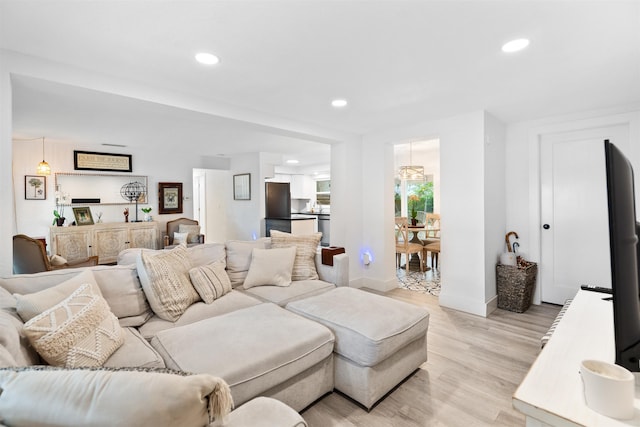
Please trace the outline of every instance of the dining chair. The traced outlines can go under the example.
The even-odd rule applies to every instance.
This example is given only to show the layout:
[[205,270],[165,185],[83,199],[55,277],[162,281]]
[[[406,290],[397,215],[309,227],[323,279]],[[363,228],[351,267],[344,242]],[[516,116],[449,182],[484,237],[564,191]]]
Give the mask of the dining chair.
[[413,254],[417,254],[420,261],[420,271],[424,271],[423,266],[423,244],[415,243],[410,242],[409,235],[408,221],[407,217],[395,217],[395,224],[396,248],[396,260],[398,268],[401,264],[401,258],[402,254],[405,254],[406,260],[405,264],[407,273],[409,273],[410,256]]
[[424,246],[423,253],[423,260],[425,264],[425,270],[426,268],[426,264],[429,253],[431,254],[431,266],[437,268],[438,258],[440,250],[440,238],[441,234],[440,230],[441,226],[441,219],[440,214],[434,213],[427,213],[425,217],[425,237],[421,241]]

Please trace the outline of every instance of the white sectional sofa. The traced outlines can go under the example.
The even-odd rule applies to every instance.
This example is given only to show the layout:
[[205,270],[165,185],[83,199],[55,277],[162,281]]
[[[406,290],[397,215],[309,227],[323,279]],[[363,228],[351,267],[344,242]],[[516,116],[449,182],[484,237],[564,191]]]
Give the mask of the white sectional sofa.
[[[132,249],[124,251],[118,256],[118,265],[62,270],[0,279],[0,390],[9,374],[1,368],[46,365],[46,357],[37,352],[26,337],[31,323],[48,319],[50,307],[63,305],[68,314],[75,310],[70,302],[69,290],[101,294],[116,321],[112,332],[101,327],[104,348],[114,340],[120,340],[117,349],[98,365],[114,369],[168,369],[200,375],[213,375],[224,380],[237,407],[259,396],[274,398],[299,411],[334,389],[335,332],[321,322],[285,309],[287,304],[320,295],[348,284],[348,258],[345,254],[335,255],[332,266],[322,265],[320,251],[313,247],[313,253],[300,248],[310,243],[288,242],[289,236],[280,236],[252,241],[229,241],[224,244],[210,243],[167,251]],[[184,296],[167,304],[156,284],[174,277],[174,273],[164,259],[187,265],[193,286],[200,296],[191,289],[172,289],[168,296]],[[419,356],[408,370],[413,370],[426,360],[426,328],[429,314],[422,310],[419,314],[423,327],[410,340],[418,340]],[[303,253],[314,265],[310,272],[308,264],[299,267],[299,259],[288,255],[290,246],[296,246],[296,257]],[[289,265],[291,277],[282,279],[281,264]],[[378,393],[367,397],[366,407],[382,396]],[[3,399],[0,393],[0,426],[2,422]],[[249,413],[229,419],[245,419],[254,416]],[[202,276],[210,287],[202,290]],[[221,276],[230,283],[215,282]],[[408,369],[403,365],[403,378]],[[179,305],[179,314],[172,312]],[[74,298],[84,298],[82,292]],[[354,386],[361,389],[365,383]]]

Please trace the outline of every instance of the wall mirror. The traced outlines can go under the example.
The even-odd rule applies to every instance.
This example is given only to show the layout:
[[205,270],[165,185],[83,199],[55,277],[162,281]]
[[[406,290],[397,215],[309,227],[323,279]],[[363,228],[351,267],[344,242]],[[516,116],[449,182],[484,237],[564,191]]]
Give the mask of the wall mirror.
[[[143,184],[148,194],[148,187],[147,176],[103,174],[71,173],[55,173],[55,189],[68,195],[69,201],[73,200],[72,204],[80,204],[84,205],[97,204],[130,204],[130,202],[122,197],[120,192],[123,185],[133,182],[139,182]],[[146,203],[147,198],[146,194],[139,199],[139,203]]]

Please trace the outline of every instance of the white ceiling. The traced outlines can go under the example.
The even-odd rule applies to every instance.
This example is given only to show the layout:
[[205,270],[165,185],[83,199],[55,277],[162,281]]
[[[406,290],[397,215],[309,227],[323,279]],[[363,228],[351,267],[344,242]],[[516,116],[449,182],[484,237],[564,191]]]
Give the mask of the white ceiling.
[[[640,1],[478,1],[330,1],[308,0],[270,1],[130,1],[68,1],[0,0],[0,48],[16,51],[116,77],[258,112],[340,131],[358,134],[484,109],[506,123],[613,106],[640,104]],[[76,129],[77,137],[113,143],[144,135],[161,143],[166,134],[186,140],[208,140],[208,154],[227,153],[239,146],[228,142],[242,140],[247,147],[261,140],[265,149],[273,144],[317,151],[318,145],[274,134],[271,138],[256,139],[256,129],[205,115],[86,90],[66,88],[24,77],[15,82],[14,133],[25,137],[43,123],[65,130]],[[532,41],[529,49],[509,56],[500,51],[501,44],[516,37],[527,37]],[[201,49],[218,54],[223,62],[215,67],[199,66],[192,56]],[[330,107],[330,100],[336,97],[345,97],[350,104],[340,111]],[[73,116],[92,121],[92,127],[74,124]],[[158,126],[157,136],[149,134]]]

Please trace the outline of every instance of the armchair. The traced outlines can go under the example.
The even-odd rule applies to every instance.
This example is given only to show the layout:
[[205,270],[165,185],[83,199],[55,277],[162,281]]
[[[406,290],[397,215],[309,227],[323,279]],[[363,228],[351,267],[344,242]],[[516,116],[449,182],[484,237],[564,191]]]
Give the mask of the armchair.
[[13,274],[28,274],[67,268],[73,268],[89,266],[94,266],[98,264],[98,256],[93,256],[59,265],[53,266],[50,261],[41,242],[23,234],[13,236]]
[[163,247],[166,249],[172,248],[176,246],[174,239],[174,235],[177,231],[179,234],[182,225],[182,229],[189,228],[197,231],[191,242],[187,242],[187,246],[192,246],[204,243],[204,235],[200,233],[198,220],[196,220],[185,218],[179,218],[179,219],[168,221],[166,225],[166,232],[163,238]]

